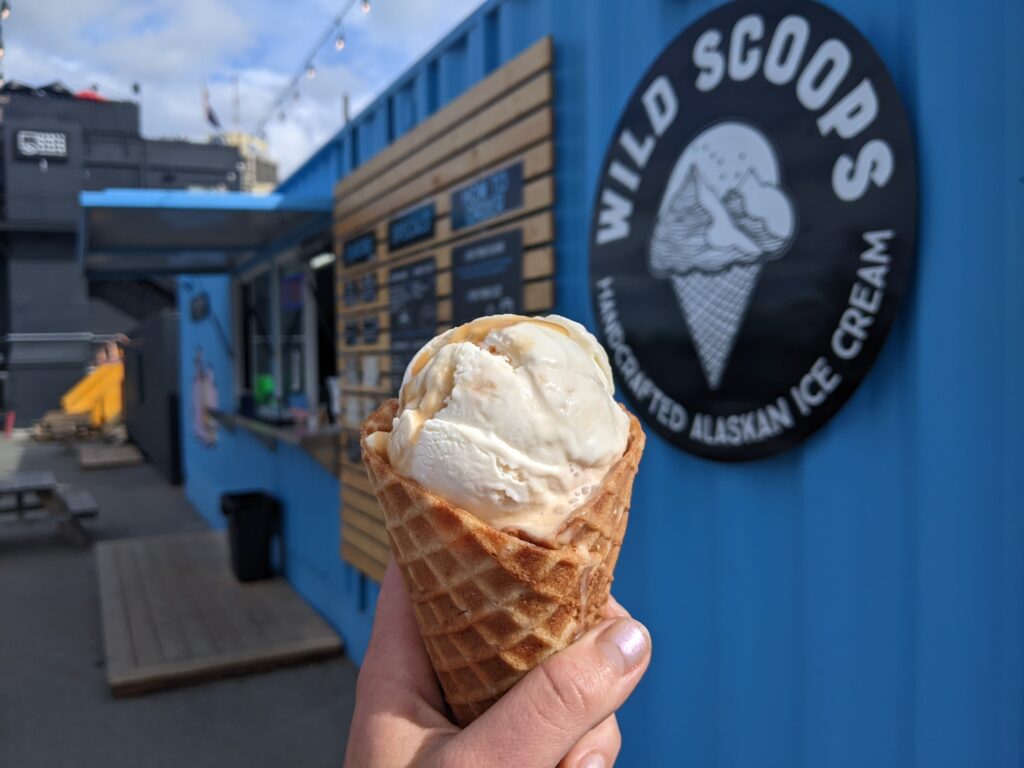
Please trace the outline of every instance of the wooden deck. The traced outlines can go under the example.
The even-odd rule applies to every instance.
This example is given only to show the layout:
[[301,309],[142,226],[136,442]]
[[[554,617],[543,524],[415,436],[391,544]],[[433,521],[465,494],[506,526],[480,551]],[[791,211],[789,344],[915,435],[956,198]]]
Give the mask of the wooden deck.
[[101,469],[139,465],[144,462],[144,458],[140,450],[131,443],[118,444],[86,443],[79,446],[79,466],[84,469]]
[[229,569],[226,539],[220,531],[103,542],[95,546],[109,687],[115,695],[129,695],[216,677],[265,669],[339,654],[343,648],[339,636],[282,579],[240,584]]

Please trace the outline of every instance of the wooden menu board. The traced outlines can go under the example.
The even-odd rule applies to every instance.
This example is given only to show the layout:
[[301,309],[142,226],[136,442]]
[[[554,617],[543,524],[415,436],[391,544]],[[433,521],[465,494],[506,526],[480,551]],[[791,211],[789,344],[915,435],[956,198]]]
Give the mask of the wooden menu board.
[[358,426],[383,400],[396,395],[406,365],[422,344],[444,329],[481,315],[509,312],[527,314],[546,312],[554,306],[554,181],[552,44],[548,37],[525,51],[340,181],[335,189],[334,238],[337,255],[338,351],[342,396],[341,557],[377,581],[381,579],[390,553],[383,520],[359,459]]

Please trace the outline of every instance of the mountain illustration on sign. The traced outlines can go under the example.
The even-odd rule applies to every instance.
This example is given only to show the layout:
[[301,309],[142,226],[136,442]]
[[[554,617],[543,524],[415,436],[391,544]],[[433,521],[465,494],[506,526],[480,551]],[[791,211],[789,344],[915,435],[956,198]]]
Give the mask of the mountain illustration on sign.
[[649,253],[649,268],[654,277],[670,279],[700,360],[709,389],[718,390],[736,339],[765,260],[782,257],[791,244],[796,226],[792,202],[782,188],[780,166],[771,145],[761,132],[746,123],[732,121],[716,124],[696,136],[682,152],[669,179],[656,220]]

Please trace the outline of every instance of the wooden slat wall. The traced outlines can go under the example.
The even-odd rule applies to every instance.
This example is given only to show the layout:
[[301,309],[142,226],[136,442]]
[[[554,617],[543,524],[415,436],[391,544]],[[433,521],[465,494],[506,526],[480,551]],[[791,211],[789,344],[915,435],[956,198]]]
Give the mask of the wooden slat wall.
[[[390,552],[382,517],[358,456],[358,431],[361,421],[385,399],[397,394],[403,370],[392,370],[388,282],[391,270],[433,257],[436,270],[438,332],[449,327],[453,321],[452,250],[481,238],[513,231],[522,232],[523,312],[540,314],[554,305],[554,179],[552,43],[547,37],[514,59],[340,181],[335,188],[334,239],[337,256],[338,371],[342,381],[341,482],[342,558],[375,580],[381,579]],[[517,163],[523,168],[522,206],[453,233],[451,217],[451,192]],[[388,246],[388,224],[393,217],[432,202],[436,211],[433,237],[393,251]],[[344,243],[373,231],[377,248],[371,259],[348,267],[343,263]],[[376,278],[376,297],[368,302],[346,303],[345,284],[372,276]],[[378,336],[367,343],[361,332],[365,321],[377,324]],[[345,329],[354,322],[360,330],[359,339],[349,344]]]

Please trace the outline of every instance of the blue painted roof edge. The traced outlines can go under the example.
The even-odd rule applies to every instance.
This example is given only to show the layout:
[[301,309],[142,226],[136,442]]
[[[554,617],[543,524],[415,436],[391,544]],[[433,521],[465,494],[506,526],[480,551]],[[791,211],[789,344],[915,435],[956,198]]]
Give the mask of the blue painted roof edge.
[[296,211],[329,212],[333,202],[329,196],[316,197],[287,195],[276,193],[265,195],[236,192],[112,188],[101,191],[81,192],[79,198],[83,210],[100,208],[171,209],[255,211]]

